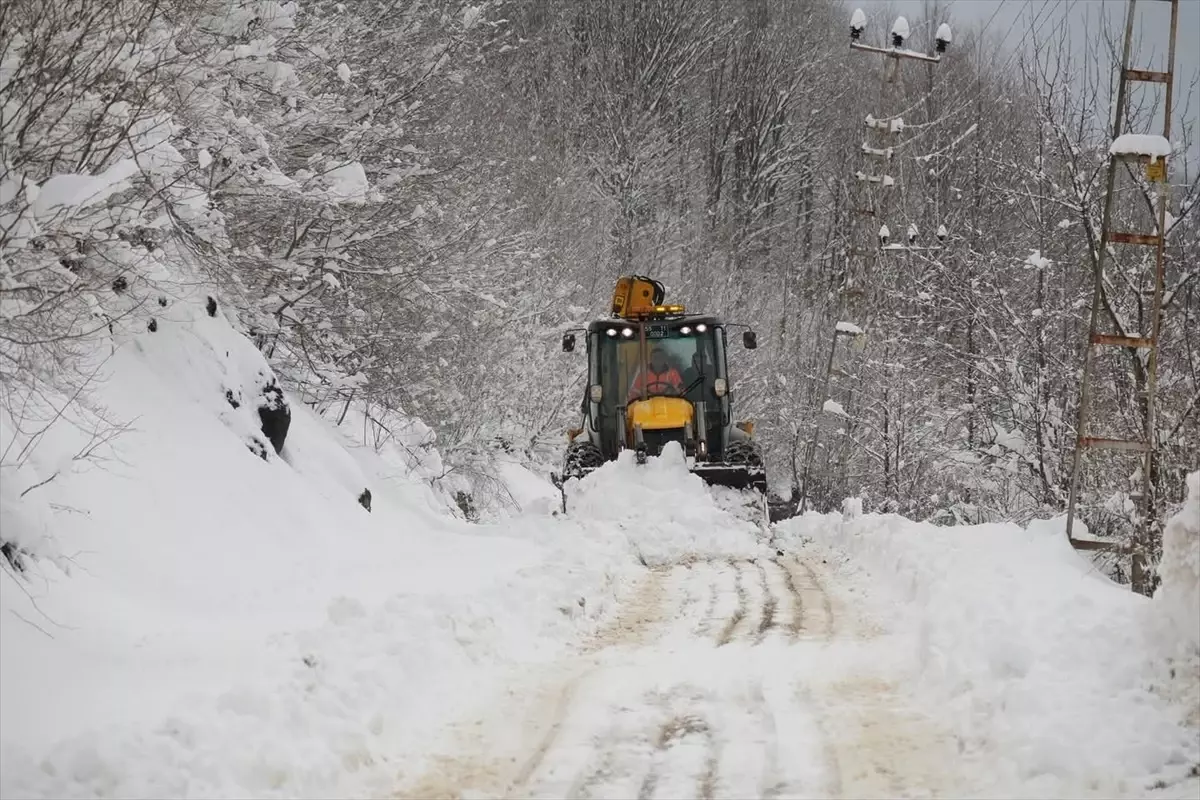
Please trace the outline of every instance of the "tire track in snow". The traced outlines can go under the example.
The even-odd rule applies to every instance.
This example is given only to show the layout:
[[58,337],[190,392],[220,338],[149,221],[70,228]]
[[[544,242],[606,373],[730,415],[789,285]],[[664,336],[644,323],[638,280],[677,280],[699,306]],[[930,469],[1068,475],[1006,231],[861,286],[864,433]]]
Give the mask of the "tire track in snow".
[[711,565],[705,562],[694,562],[685,566],[676,568],[676,584],[679,592],[687,594],[687,602],[672,619],[671,629],[665,639],[691,641],[698,636],[703,636],[703,630],[711,624],[717,601],[715,578]]
[[767,604],[771,596],[763,583],[758,563],[754,560],[738,562],[745,594],[745,614],[740,627],[735,633],[735,641],[752,645],[756,644]]
[[813,569],[806,563],[795,558],[788,558],[783,563],[788,589],[793,597],[796,610],[793,618],[792,635],[793,642],[809,638],[819,638],[829,641],[835,636],[835,619],[831,600]]
[[895,684],[888,680],[861,676],[832,682],[819,703],[809,693],[807,701],[814,711],[823,735],[832,772],[830,784],[842,796],[859,798],[926,797],[962,797],[957,773],[947,766],[960,763],[956,737],[936,725],[924,710],[903,701]]
[[[598,748],[578,771],[568,790],[560,796],[585,800],[596,797],[608,797],[631,796],[637,783],[635,779],[650,758],[652,727],[623,730],[618,716],[613,717],[611,726],[593,736],[593,741]],[[555,797],[553,793],[542,796]]]
[[555,708],[554,716],[549,728],[530,757],[520,769],[512,782],[513,788],[522,788],[528,785],[529,781],[545,760],[547,755],[553,747],[561,732],[574,695],[584,676],[580,676],[565,685],[558,698]]
[[772,628],[774,632],[773,638],[783,642],[795,641],[802,621],[802,601],[789,572],[777,557],[763,563],[767,573],[768,588],[775,595],[776,605]]
[[696,638],[709,638],[712,634],[712,629],[715,623],[720,595],[718,584],[718,572],[711,563],[705,561],[702,565],[702,574],[699,578],[704,581],[705,590],[708,598],[703,617],[697,623],[693,629],[693,633]]
[[705,769],[698,782],[697,791],[700,800],[713,800],[719,766],[719,757],[720,753],[714,736],[710,733],[707,738],[708,749],[706,754]]
[[[488,745],[489,736],[480,729],[481,719],[466,725],[459,723],[454,726],[460,749],[434,755],[430,764],[415,782],[390,796],[399,800],[457,800],[466,789],[493,795],[510,793],[521,789],[543,762],[560,734],[564,720],[579,684],[587,677],[587,672],[576,672],[563,680],[555,679],[537,687],[518,681],[519,696],[514,691],[501,706],[506,719],[518,718],[523,729],[516,731],[515,742],[505,741],[500,748]],[[532,748],[523,759],[521,751],[531,744]],[[516,706],[518,698],[525,700]]]
[[791,615],[788,630],[791,641],[798,641],[803,631],[803,624],[804,604],[803,597],[797,585],[792,569],[785,564],[776,563],[783,575],[786,589],[790,599]]
[[762,607],[761,617],[757,632],[756,643],[762,643],[768,634],[775,626],[775,619],[778,608],[778,598],[769,580],[767,567],[766,563],[758,563],[758,567],[761,583],[761,589],[764,599]]
[[635,645],[644,643],[666,617],[666,600],[670,594],[668,585],[671,569],[662,567],[656,567],[648,570],[639,582],[630,598],[623,603],[620,611],[613,620],[590,637],[581,648],[584,653],[594,653],[617,645]]
[[832,639],[835,634],[835,618],[831,598],[813,569],[807,562],[796,560],[797,564],[805,571],[808,579],[807,586],[813,595],[819,598],[819,606],[823,615],[818,624],[812,627],[813,632],[827,639]]
[[[695,795],[702,800],[711,800],[715,788],[718,764],[718,750],[712,726],[706,716],[695,711],[671,715],[660,727],[655,744],[654,759],[651,767],[643,779],[637,795],[638,800],[652,800],[664,779],[672,780],[673,785],[661,787],[668,797],[679,796],[678,789],[679,778],[693,781]],[[688,769],[693,743],[703,749],[703,754],[700,773],[689,779],[685,776],[694,770]]]
[[737,606],[733,614],[728,620],[718,639],[717,646],[723,646],[730,643],[733,638],[735,631],[746,615],[747,598],[744,583],[743,571],[739,568],[736,562],[726,562],[734,569],[736,596],[737,594]]
[[817,658],[830,646],[868,632],[850,607],[839,620],[820,565],[783,557],[756,561],[719,560],[674,565],[649,571],[623,604],[617,619],[589,642],[581,656],[558,665],[541,679],[519,675],[512,691],[482,719],[492,722],[483,736],[467,725],[459,748],[438,759],[407,797],[460,797],[468,791],[491,796],[603,798],[608,797],[761,797],[770,800],[793,796],[881,797],[954,794],[947,766],[956,760],[952,742],[894,685],[876,678],[871,667],[832,678],[817,671],[800,682],[775,660],[786,651]]
[[590,800],[593,796],[592,789],[606,781],[615,773],[616,755],[615,748],[608,747],[603,750],[600,761],[596,767],[581,771],[564,797],[577,798],[584,800]]
[[774,715],[767,703],[761,681],[754,684],[753,699],[756,713],[763,731],[764,739],[766,743],[761,781],[763,800],[774,800],[784,791],[779,776],[778,732],[776,727]]
[[839,751],[830,735],[829,727],[824,715],[820,711],[810,688],[803,686],[796,688],[796,699],[806,708],[810,710],[814,724],[821,735],[823,756],[828,774],[826,790],[827,796],[837,798],[846,797],[843,779],[843,767]]
[[[655,711],[654,718],[639,725],[636,719],[629,728],[629,720],[621,716],[623,703],[610,702],[605,712],[609,723],[602,732],[598,730],[591,737],[597,748],[578,771],[564,797],[588,799],[607,789],[609,793],[602,796],[633,796],[633,786],[643,787],[654,773],[654,760],[663,724],[655,720],[671,717],[673,713],[669,707],[669,700],[682,691],[682,687],[675,687],[668,695],[657,691],[647,691],[640,697],[642,705]],[[613,793],[614,782],[621,787],[620,793]]]
[[722,633],[740,606],[737,591],[737,572],[732,563],[724,559],[707,562],[711,595],[711,601],[706,620],[697,632],[699,640],[711,640],[715,644],[719,644]]

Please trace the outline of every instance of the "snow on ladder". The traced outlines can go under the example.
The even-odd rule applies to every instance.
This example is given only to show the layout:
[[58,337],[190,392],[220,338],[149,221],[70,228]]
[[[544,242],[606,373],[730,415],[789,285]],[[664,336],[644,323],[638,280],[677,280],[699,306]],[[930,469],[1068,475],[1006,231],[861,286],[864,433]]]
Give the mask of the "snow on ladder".
[[[1170,144],[1176,34],[1180,0],[1160,0],[1155,5],[1170,4],[1169,45],[1165,72],[1130,67],[1137,0],[1128,0],[1123,53],[1120,67],[1099,249],[1093,261],[1093,292],[1088,335],[1079,394],[1076,445],[1072,459],[1066,530],[1071,545],[1082,550],[1112,549],[1132,554],[1132,590],[1149,595],[1153,588],[1144,568],[1147,558],[1155,555],[1162,544],[1154,481],[1155,433],[1155,401],[1159,336],[1164,282],[1164,257],[1169,198],[1166,163],[1171,153]],[[1141,482],[1141,493],[1129,497],[1141,503],[1130,545],[1074,537],[1084,461],[1097,451],[1134,453],[1140,462],[1131,479]],[[1141,367],[1132,370],[1138,390],[1133,396],[1140,405],[1141,431],[1133,438],[1092,434],[1093,416],[1114,419],[1118,414],[1095,415],[1094,394],[1106,384],[1096,376],[1099,348],[1122,348],[1126,358],[1137,360]],[[1162,135],[1124,132],[1131,82],[1164,87]],[[1117,191],[1117,174],[1132,172],[1131,163],[1144,166],[1143,180],[1154,188],[1134,199],[1144,205],[1156,193],[1154,231],[1116,230],[1115,214],[1122,218],[1122,228],[1127,226],[1133,207],[1117,207],[1129,192]],[[1127,316],[1120,313],[1119,288],[1102,280],[1111,262],[1128,273],[1126,285],[1134,287],[1149,281],[1152,285],[1148,333],[1128,330]],[[1147,274],[1147,260],[1136,255],[1127,269],[1117,262],[1114,244],[1154,248],[1153,273]],[[1110,412],[1121,399],[1110,398]]]

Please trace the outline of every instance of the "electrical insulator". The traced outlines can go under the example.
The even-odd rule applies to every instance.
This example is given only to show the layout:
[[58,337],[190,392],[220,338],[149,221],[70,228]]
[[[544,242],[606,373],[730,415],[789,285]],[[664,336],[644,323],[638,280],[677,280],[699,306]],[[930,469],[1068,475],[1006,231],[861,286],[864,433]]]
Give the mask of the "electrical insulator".
[[852,40],[856,40],[860,39],[862,33],[865,28],[867,20],[864,12],[860,9],[854,9],[850,23],[850,35]]
[[946,23],[942,23],[937,30],[935,37],[935,44],[937,53],[944,53],[952,40],[952,32],[950,26]]

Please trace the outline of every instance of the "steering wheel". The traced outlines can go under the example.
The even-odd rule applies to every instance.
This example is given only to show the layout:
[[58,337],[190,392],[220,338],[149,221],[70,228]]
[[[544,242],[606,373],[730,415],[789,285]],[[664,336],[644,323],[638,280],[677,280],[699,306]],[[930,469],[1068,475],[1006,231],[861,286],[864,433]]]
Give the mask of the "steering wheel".
[[645,383],[646,395],[666,396],[673,396],[675,397],[682,396],[683,392],[674,384],[666,381],[653,381]]

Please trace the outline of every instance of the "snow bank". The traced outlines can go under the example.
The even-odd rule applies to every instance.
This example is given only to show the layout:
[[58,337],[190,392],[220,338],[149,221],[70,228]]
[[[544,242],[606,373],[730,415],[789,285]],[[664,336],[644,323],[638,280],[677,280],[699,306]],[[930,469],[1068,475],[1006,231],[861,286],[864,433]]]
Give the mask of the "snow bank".
[[[290,396],[291,423],[282,452],[255,449],[257,395],[271,371],[256,349],[222,317],[206,314],[204,298],[179,287],[168,307],[159,309],[157,330],[117,339],[93,389],[98,409],[129,427],[88,458],[73,459],[92,434],[83,416],[53,427],[29,459],[0,479],[0,531],[35,556],[24,558],[25,573],[0,573],[0,796],[353,796],[389,794],[402,768],[397,755],[419,753],[431,731],[485,691],[493,666],[552,658],[568,641],[600,624],[638,567],[623,536],[583,536],[544,514],[530,513],[508,525],[471,526],[450,516],[450,502],[422,480],[422,462],[364,446]],[[0,420],[0,436],[11,442],[12,421]],[[358,500],[364,487],[373,493],[370,512]]]
[[566,484],[568,514],[597,535],[614,529],[624,534],[647,565],[658,565],[704,558],[751,558],[762,550],[755,524],[737,513],[738,491],[711,491],[701,478],[689,472],[680,445],[670,442],[659,457],[650,457],[644,465],[636,464],[634,451],[624,451],[616,460],[580,479],[571,479]]
[[1111,155],[1124,154],[1142,155],[1154,158],[1160,158],[1170,156],[1171,148],[1169,141],[1161,135],[1137,134],[1123,134],[1111,143],[1109,150]]
[[1200,755],[1196,733],[1181,726],[1179,709],[1154,693],[1152,683],[1157,672],[1145,622],[1149,601],[1103,578],[1068,546],[1060,522],[1035,521],[1026,528],[1003,524],[941,528],[892,516],[810,515],[779,525],[780,538],[811,538],[843,552],[877,579],[879,609],[910,642],[914,678],[932,706],[943,710],[951,726],[960,732],[963,757],[975,760],[998,794],[1011,796],[1142,795],[1157,782],[1176,788]]
[[1200,729],[1200,472],[1194,472],[1187,477],[1188,497],[1182,508],[1168,521],[1164,531],[1162,560],[1159,569],[1162,582],[1154,597],[1155,626],[1160,648],[1168,665],[1168,691],[1187,709],[1190,723]]

